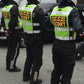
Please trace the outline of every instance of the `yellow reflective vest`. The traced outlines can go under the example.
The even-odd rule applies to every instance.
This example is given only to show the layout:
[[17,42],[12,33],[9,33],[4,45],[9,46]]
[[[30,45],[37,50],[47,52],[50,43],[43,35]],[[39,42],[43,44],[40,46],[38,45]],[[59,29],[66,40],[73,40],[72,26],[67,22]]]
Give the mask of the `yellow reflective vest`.
[[[53,10],[50,16],[50,20],[51,22],[54,26],[55,38],[59,40],[75,40],[76,38],[76,33],[73,28],[69,26],[69,17],[68,19],[69,15],[73,9],[73,8],[69,6],[62,8],[58,8],[58,6],[56,6]],[[70,33],[73,33],[71,36]]]

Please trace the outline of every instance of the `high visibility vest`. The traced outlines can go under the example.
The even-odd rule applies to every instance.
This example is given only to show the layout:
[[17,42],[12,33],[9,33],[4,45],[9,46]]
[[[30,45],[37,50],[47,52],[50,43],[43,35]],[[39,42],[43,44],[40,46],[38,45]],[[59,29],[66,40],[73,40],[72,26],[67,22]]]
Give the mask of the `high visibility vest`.
[[5,26],[8,30],[8,24],[11,18],[10,17],[10,9],[14,6],[12,5],[7,5],[9,6],[5,6],[2,11],[2,13],[4,18],[5,24]]
[[62,8],[58,8],[58,6],[56,6],[53,10],[50,16],[50,20],[51,22],[54,26],[55,38],[59,40],[75,40],[76,38],[76,33],[73,28],[69,26],[69,17],[68,19],[69,15],[73,9],[73,8],[69,6]]
[[[7,5],[9,6],[5,6],[2,11],[3,17],[4,17],[5,25],[5,26],[8,31],[8,25],[11,18],[10,15],[10,9],[14,6],[12,5]],[[22,28],[22,23],[18,15],[18,26],[14,29],[18,29]]]
[[40,29],[39,28],[35,30],[34,28],[35,26],[38,27],[40,26],[40,23],[34,23],[32,19],[34,9],[38,6],[36,5],[33,4],[29,5],[25,5],[21,8],[19,12],[20,12],[20,14],[23,26],[24,32],[29,33],[27,34],[40,33]]

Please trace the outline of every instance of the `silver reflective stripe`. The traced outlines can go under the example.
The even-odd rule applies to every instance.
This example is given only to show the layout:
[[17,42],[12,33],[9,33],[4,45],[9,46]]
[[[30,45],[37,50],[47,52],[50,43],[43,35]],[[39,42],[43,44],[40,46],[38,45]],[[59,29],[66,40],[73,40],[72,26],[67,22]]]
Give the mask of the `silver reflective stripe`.
[[40,33],[40,30],[36,30],[30,31],[25,30],[23,31],[29,34]]
[[25,7],[24,6],[20,9],[23,10],[33,11],[34,7],[36,7],[36,5],[33,5],[31,8]]
[[77,38],[75,37],[63,37],[55,36],[56,39],[63,40],[75,40]]
[[22,29],[22,27],[15,27],[15,29]]
[[7,39],[7,37],[5,36],[0,36],[0,39]]
[[40,33],[40,30],[33,30],[34,33]]
[[55,27],[55,30],[62,31],[73,31],[73,28],[63,28]]
[[24,26],[25,25],[32,26],[32,23],[28,23],[22,22]]
[[9,21],[5,21],[5,23],[9,23]]
[[23,22],[23,25],[34,26],[40,26],[40,24],[38,23],[27,23]]
[[30,31],[24,30],[24,32],[31,34],[34,32],[32,31]]
[[5,28],[8,30],[8,27]]
[[19,23],[21,20],[22,19],[18,19]]
[[38,23],[33,23],[33,26],[40,26],[40,24]]
[[[52,14],[61,15],[69,15],[71,13],[69,12],[72,8],[71,6],[66,12],[60,11],[56,11],[52,12]],[[56,9],[56,8],[55,7],[55,9]]]

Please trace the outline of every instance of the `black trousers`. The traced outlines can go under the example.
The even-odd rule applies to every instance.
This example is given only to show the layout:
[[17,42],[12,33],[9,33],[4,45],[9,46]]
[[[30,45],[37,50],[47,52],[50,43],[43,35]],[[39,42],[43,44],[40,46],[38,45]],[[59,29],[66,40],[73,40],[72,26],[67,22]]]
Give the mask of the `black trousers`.
[[[39,75],[39,71],[42,65],[42,61],[43,47],[43,43],[41,38],[37,35],[38,36],[33,36],[33,38],[30,34],[30,36],[28,35],[25,39],[26,49],[26,53],[27,55],[24,67],[23,75],[23,79],[25,79],[29,80],[29,79],[33,80],[34,74],[34,72],[38,72],[38,76]],[[28,39],[28,37],[29,37],[29,38]]]
[[70,83],[71,81],[72,76],[75,63],[75,42],[73,41],[68,42],[70,41],[63,42],[65,41],[61,41],[55,40],[55,43],[54,41],[52,52],[53,56],[52,61],[53,59],[54,68],[51,74],[51,84],[59,84],[60,81],[61,83],[62,84],[72,84]]
[[[10,67],[12,67],[16,66],[16,62],[19,55],[19,50],[21,42],[19,37],[19,39],[17,38],[12,37],[8,37],[7,41],[8,39],[8,47],[6,59],[6,69],[10,69]],[[11,63],[12,61],[12,65]]]

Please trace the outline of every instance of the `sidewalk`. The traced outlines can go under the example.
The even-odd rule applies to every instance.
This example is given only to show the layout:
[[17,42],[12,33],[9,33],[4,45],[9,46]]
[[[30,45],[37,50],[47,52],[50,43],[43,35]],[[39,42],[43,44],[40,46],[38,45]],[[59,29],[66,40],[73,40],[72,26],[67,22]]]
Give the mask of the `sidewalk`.
[[[24,65],[26,57],[26,52],[25,48],[21,48],[20,55],[17,62],[17,66],[22,69],[21,72],[19,72],[9,73],[9,72],[5,70],[5,57],[7,50],[7,48],[5,48],[1,47],[0,50],[0,84],[30,84],[27,82],[23,82],[22,79]],[[39,78],[43,80],[43,83],[41,84],[50,84],[50,82],[51,72],[53,68],[52,59],[52,52],[51,54],[52,50],[52,45],[45,45],[43,51],[43,65],[40,71],[40,75]],[[76,62],[76,66],[75,67],[73,76],[72,80],[72,84],[84,84],[84,59],[81,60]]]

